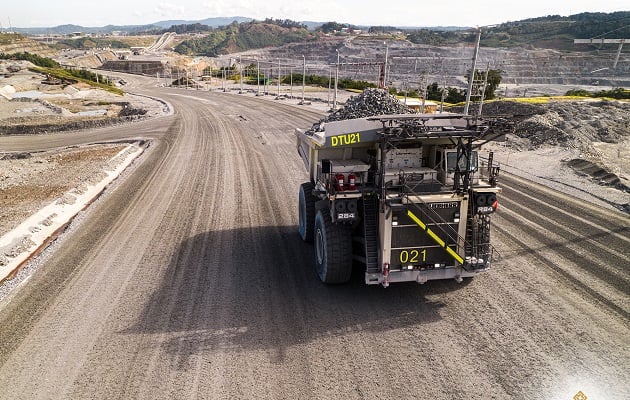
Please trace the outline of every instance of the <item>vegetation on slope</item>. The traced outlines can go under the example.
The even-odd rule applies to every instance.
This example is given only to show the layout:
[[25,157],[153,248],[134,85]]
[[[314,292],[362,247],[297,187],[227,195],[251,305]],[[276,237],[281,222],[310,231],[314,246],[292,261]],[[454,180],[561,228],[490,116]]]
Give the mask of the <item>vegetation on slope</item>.
[[287,20],[276,20],[268,19],[263,22],[256,21],[240,23],[233,23],[227,26],[215,29],[206,36],[184,41],[176,46],[175,50],[180,54],[214,56],[270,46],[279,46],[287,43],[300,42],[314,39],[313,33],[309,32],[303,25]]
[[606,98],[617,99],[621,100],[630,99],[630,90],[620,88],[609,90],[603,90],[595,92],[590,92],[585,90],[577,89],[571,90],[566,93],[566,96],[589,97],[594,98]]
[[124,95],[123,91],[116,87],[100,74],[97,74],[87,70],[59,68],[34,67],[30,69],[35,72],[41,73],[61,80],[67,82],[80,82],[120,95]]
[[0,53],[0,59],[11,60],[19,60],[28,61],[35,65],[31,70],[68,82],[81,82],[118,94],[123,95],[122,91],[108,82],[102,75],[86,70],[67,68],[63,68],[55,61],[49,58],[25,52],[9,54]]
[[51,68],[58,68],[59,64],[55,61],[51,59],[46,57],[42,57],[38,55],[27,52],[19,52],[10,54],[0,53],[0,59],[9,60],[19,60],[28,61],[37,66]]
[[0,33],[0,45],[2,45],[11,44],[21,40],[25,39],[25,36],[21,35],[22,34],[8,33]]
[[163,34],[169,32],[173,32],[177,34],[196,33],[208,32],[212,32],[213,28],[207,25],[199,23],[194,23],[190,24],[184,24],[172,25],[170,28],[157,31],[156,34]]
[[[561,50],[576,50],[572,39],[607,38],[626,38],[630,36],[630,10],[611,13],[583,13],[565,17],[556,15],[504,23],[494,27],[482,29],[481,45],[487,47],[526,47],[551,48]],[[412,43],[444,46],[464,42],[473,43],[476,39],[476,33],[472,31],[442,31],[431,29],[421,29],[407,32],[407,37]]]
[[117,39],[90,37],[80,37],[82,38],[70,39],[66,39],[58,41],[55,47],[61,49],[70,48],[77,49],[107,48],[105,47],[120,49],[127,49],[130,47],[129,44]]

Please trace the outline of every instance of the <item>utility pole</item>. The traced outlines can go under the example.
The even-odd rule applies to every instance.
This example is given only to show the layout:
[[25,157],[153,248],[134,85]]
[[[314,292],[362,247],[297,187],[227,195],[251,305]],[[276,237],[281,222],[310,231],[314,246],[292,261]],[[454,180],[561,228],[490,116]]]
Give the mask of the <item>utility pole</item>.
[[[263,73],[263,95],[267,95],[267,79],[271,80],[272,76],[271,75],[268,79],[266,73]],[[270,73],[272,72],[270,69]]]
[[243,70],[240,55],[239,57],[239,69],[240,85],[239,94],[242,94],[243,92]]
[[404,97],[404,102],[406,106],[407,104],[408,86],[408,81],[406,80],[403,82],[405,94]]
[[333,105],[332,109],[336,111],[337,99],[338,82],[339,70],[339,64],[340,58],[339,51],[338,49],[336,50],[337,54],[337,59],[335,76],[334,93],[333,101]]
[[488,77],[489,71],[489,64],[488,62],[484,78],[484,80],[482,88],[481,99],[477,115],[480,117],[482,113],[483,101],[485,98],[485,92],[487,84]]
[[388,73],[388,46],[386,42],[384,42],[384,43],[386,47],[385,59],[384,70],[384,88],[386,88],[388,87],[387,83]]
[[278,78],[277,93],[277,97],[279,100],[280,96],[280,75],[280,59],[278,59]]
[[260,96],[260,71],[259,62],[257,59],[257,96]]
[[443,113],[443,107],[445,98],[447,93],[446,84],[446,79],[444,79],[442,89],[441,96],[440,109],[440,113]]
[[327,102],[327,106],[330,107],[330,97],[331,87],[332,75],[332,71],[329,67],[329,80],[328,89]]
[[305,57],[303,54],[303,62],[302,87],[302,98],[300,104],[304,104],[305,98],[305,78],[306,68]]
[[420,92],[422,96],[421,112],[424,113],[425,111],[425,102],[427,94],[427,83],[426,72],[423,71],[423,72],[420,77]]

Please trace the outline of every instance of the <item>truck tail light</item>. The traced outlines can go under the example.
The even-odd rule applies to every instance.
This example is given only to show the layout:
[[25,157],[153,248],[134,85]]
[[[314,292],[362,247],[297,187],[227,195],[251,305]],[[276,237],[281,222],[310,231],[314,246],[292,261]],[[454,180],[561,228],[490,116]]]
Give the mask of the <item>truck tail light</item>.
[[354,173],[350,173],[348,176],[348,190],[356,190],[356,183],[355,185],[356,180],[356,176]]
[[498,210],[499,205],[497,197],[494,193],[490,193],[488,196],[487,200],[487,204],[490,206],[496,211]]

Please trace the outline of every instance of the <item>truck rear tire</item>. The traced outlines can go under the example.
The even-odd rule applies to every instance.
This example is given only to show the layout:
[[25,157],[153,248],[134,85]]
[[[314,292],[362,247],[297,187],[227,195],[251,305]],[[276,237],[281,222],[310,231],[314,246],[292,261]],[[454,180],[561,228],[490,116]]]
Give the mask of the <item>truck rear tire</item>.
[[315,186],[310,182],[305,183],[301,184],[299,192],[299,202],[298,209],[299,225],[299,234],[303,241],[310,243],[312,243],[314,238],[315,208],[316,197],[311,194]]
[[337,284],[344,283],[350,280],[352,269],[352,226],[343,224],[333,224],[329,209],[322,209],[317,212],[315,219],[314,239],[315,241],[315,260],[317,272],[321,281],[327,284]]

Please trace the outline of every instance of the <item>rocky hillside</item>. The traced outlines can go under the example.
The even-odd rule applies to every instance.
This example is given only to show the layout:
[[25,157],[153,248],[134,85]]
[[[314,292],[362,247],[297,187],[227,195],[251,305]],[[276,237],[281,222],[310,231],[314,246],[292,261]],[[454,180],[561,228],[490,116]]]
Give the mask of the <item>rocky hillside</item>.
[[[502,84],[571,85],[583,85],[619,87],[630,87],[630,46],[626,45],[619,58],[616,68],[612,68],[615,59],[617,46],[606,45],[597,54],[575,50],[569,53],[551,49],[496,48],[481,46],[479,53],[478,68],[501,70]],[[396,86],[400,87],[406,81],[416,85],[423,74],[428,80],[427,84],[445,81],[446,86],[466,87],[466,77],[475,47],[461,42],[458,46],[437,46],[412,43],[405,39],[388,40],[389,75]],[[337,62],[336,52],[338,48],[342,64],[352,63],[383,62],[385,55],[384,41],[375,36],[328,37],[313,42],[291,43],[283,46],[252,50],[242,53],[242,57],[277,60],[291,58],[301,65],[301,56],[305,55],[310,73],[327,76],[330,66]],[[341,66],[340,75],[374,82],[378,73],[376,67],[363,67]],[[553,92],[523,93],[511,92],[507,97],[533,95],[553,95]]]
[[51,47],[28,38],[25,36],[17,34],[10,34],[0,33],[0,53],[11,54],[19,52],[27,52],[46,57],[52,57],[58,52]]

